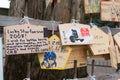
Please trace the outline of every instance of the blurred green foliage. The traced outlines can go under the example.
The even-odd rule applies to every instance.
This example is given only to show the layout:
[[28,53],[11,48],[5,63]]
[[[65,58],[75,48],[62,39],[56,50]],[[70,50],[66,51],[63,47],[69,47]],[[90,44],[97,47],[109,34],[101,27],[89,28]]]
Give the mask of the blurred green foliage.
[[106,25],[112,27],[113,28],[119,23],[115,22],[103,21],[101,21],[100,16],[100,14],[86,14],[85,17],[85,23],[88,24],[90,23],[90,19],[92,18],[92,23],[93,23],[99,27],[106,26]]

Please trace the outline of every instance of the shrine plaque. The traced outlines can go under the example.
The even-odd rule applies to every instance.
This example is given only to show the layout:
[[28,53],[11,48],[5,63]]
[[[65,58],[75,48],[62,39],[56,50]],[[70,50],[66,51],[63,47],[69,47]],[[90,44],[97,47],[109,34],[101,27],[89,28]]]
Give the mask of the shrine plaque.
[[90,48],[94,56],[95,55],[108,54],[109,52],[108,47],[109,49],[109,40],[110,42],[109,38],[108,34],[107,34],[101,30],[101,29],[96,26],[93,26],[91,29],[92,37],[93,35],[93,41],[96,43],[94,44],[89,45]]
[[116,43],[117,43],[116,48],[117,61],[119,64],[120,62],[120,50],[119,52],[120,46],[120,32],[119,32],[113,36]]
[[84,4],[85,12],[86,14],[91,13],[99,13],[100,11],[100,4],[101,0],[84,0]]
[[115,41],[119,47],[120,49],[120,32],[119,32],[113,36]]
[[44,69],[52,69],[61,70],[65,69],[65,67],[69,57],[72,50],[72,48],[68,46],[63,46],[61,45],[61,41],[59,37],[58,36],[54,34],[55,35],[52,35],[49,39],[48,37],[49,45],[49,49],[51,50],[48,50],[52,52],[40,53],[38,56],[41,68]]
[[25,24],[21,25],[16,25],[4,27],[4,35],[5,33],[4,37],[5,51],[7,55],[19,54],[34,53],[47,52],[48,50],[48,38],[46,37],[44,37],[44,28],[46,27],[41,26],[37,26],[28,24]]
[[83,24],[75,23],[76,24],[72,23],[67,23],[65,24],[60,24],[59,26],[59,30],[62,43],[62,45],[86,45],[94,43],[93,42],[93,38],[91,34],[90,27],[91,26]]
[[87,66],[87,50],[86,46],[71,46],[72,50],[72,51],[68,60],[67,64],[66,65],[66,69],[74,68],[74,60],[77,60],[77,67],[82,67]]
[[115,2],[111,1],[102,1],[101,4],[101,20],[104,21],[109,21],[116,22],[120,22],[120,2],[114,1]]

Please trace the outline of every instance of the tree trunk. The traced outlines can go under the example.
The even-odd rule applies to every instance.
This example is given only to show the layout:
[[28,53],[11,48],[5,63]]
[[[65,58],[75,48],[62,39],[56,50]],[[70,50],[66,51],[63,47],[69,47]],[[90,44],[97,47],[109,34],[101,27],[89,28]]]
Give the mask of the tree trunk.
[[[21,17],[25,16],[25,12],[26,13],[28,14],[26,15],[32,18],[39,19],[51,20],[51,15],[55,21],[62,21],[63,23],[67,22],[71,22],[70,21],[73,17],[81,22],[85,21],[84,20],[83,5],[83,0],[76,0],[76,1],[72,0],[61,0],[60,4],[56,5],[53,11],[53,15],[52,16],[51,10],[51,4],[49,4],[48,8],[45,8],[45,0],[11,0],[9,15],[12,16]],[[30,54],[26,55],[27,54],[23,55],[18,55],[10,56],[6,56],[6,60],[4,72],[5,74],[4,73],[5,80],[23,80],[27,75],[27,63],[30,62],[31,62],[31,80],[61,80],[63,78],[73,78],[74,76],[74,69],[62,70],[64,71],[56,70],[44,70],[40,69],[40,66],[37,58],[37,54]],[[77,71],[78,77],[83,77],[87,75],[86,68],[87,67],[82,67],[84,68],[78,68]],[[27,2],[27,6],[25,10],[25,2]],[[74,8],[75,7],[76,10],[73,10],[73,6]],[[74,7],[73,5],[73,1],[74,1]],[[27,8],[27,12],[26,11]]]

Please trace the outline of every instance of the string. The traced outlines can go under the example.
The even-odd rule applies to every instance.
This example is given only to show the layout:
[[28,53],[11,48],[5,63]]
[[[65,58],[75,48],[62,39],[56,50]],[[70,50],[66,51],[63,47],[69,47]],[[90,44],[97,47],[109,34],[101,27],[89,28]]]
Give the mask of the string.
[[91,28],[96,26],[97,27],[93,22],[92,15],[90,12],[90,20],[89,24]]
[[55,21],[51,20],[52,30],[52,35],[54,35],[55,29],[55,25],[54,27]]
[[[54,34],[54,30],[55,32],[54,27],[55,21],[52,20],[51,22],[52,28],[52,37],[55,37],[53,36]],[[52,53],[54,48],[52,47],[55,45],[51,45],[52,51]]]
[[76,23],[79,23],[79,20],[71,19],[71,23],[75,24],[73,25],[76,26]]
[[29,22],[30,19],[33,20],[33,18],[29,18],[28,16],[23,16],[25,17],[21,19],[19,23],[20,24],[25,24],[23,23],[30,24],[30,20]]

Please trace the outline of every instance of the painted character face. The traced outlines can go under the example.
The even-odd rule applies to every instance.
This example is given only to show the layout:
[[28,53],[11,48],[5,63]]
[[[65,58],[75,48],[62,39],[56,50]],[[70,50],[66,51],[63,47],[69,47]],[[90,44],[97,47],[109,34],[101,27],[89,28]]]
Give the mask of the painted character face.
[[57,63],[56,62],[56,54],[53,52],[46,52],[44,56],[44,61],[43,59],[42,66],[44,66],[46,68],[51,68],[56,67]]

